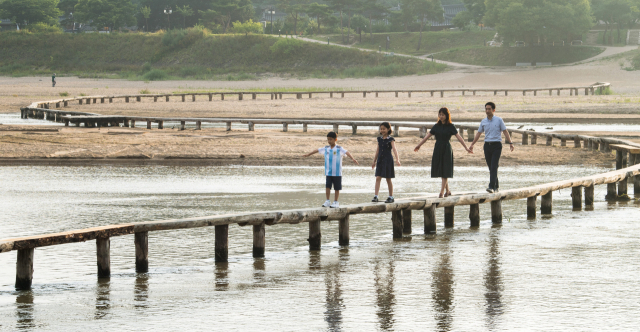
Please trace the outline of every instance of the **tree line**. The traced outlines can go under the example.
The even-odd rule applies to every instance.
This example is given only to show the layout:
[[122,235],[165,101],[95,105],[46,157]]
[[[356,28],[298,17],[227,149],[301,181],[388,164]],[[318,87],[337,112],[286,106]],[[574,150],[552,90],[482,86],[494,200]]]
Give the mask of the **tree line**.
[[[433,22],[442,22],[444,14],[442,4],[463,3],[467,11],[459,12],[452,22],[463,30],[477,25],[495,28],[505,41],[521,40],[529,44],[569,41],[586,32],[596,23],[603,23],[605,29],[601,39],[604,44],[613,43],[614,37],[621,42],[621,29],[634,26],[640,19],[640,0],[317,0],[204,0],[0,0],[0,17],[12,19],[19,27],[48,26],[54,28],[59,26],[59,17],[64,17],[63,25],[75,22],[113,30],[124,27],[137,26],[146,31],[175,28],[204,27],[215,33],[237,32],[278,33],[286,32],[291,34],[340,33],[343,41],[350,41],[350,34],[356,31],[369,32],[413,31],[422,33]],[[266,27],[259,23],[263,10],[273,10],[286,16],[277,22],[278,26],[275,30],[267,14]]]

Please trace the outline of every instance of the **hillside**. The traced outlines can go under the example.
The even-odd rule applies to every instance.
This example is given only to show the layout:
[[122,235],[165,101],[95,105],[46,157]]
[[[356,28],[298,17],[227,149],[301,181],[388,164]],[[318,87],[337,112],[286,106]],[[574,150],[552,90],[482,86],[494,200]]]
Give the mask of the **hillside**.
[[281,38],[258,35],[210,35],[196,29],[187,31],[175,30],[165,34],[144,34],[124,33],[107,35],[103,34],[46,34],[0,33],[0,75],[21,76],[56,73],[60,75],[78,75],[82,77],[111,77],[152,80],[189,78],[194,79],[249,79],[272,74],[300,77],[361,77],[392,76],[435,73],[443,71],[447,67],[420,60],[385,56],[381,54]]

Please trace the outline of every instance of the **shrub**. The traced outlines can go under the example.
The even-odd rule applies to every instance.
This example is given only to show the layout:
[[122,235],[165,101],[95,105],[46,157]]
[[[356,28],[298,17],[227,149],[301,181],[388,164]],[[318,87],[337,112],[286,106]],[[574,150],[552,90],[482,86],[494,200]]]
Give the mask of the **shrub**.
[[191,45],[197,41],[203,38],[205,34],[205,29],[199,28],[188,28],[190,29],[172,30],[168,31],[163,35],[162,40],[162,44],[170,48],[178,47],[179,48],[184,48]]
[[640,70],[640,54],[636,54],[631,60],[631,63],[632,67],[636,70]]
[[144,90],[140,90],[139,93],[140,94],[151,94],[151,92],[147,89],[142,89]]
[[263,28],[261,23],[259,22],[253,22],[253,20],[249,19],[248,21],[242,22],[238,22],[240,21],[233,22],[233,27],[229,30],[233,33],[244,34],[252,33],[257,34],[262,34],[263,32]]
[[39,22],[34,24],[30,24],[25,27],[25,31],[26,30],[33,33],[60,33],[62,32],[61,28],[57,26],[53,26],[42,22]]
[[613,92],[608,85],[607,88],[606,86],[602,92],[600,89],[595,89],[595,94],[598,95],[612,95],[613,93]]
[[58,94],[62,97],[66,97],[69,96],[69,93],[67,92],[61,92]]
[[142,72],[143,74],[148,72],[152,70],[151,64],[149,62],[145,62],[142,67]]
[[273,53],[277,55],[291,55],[295,54],[301,50],[304,46],[304,42],[293,39],[285,38],[284,39],[280,39],[275,42],[270,48]]
[[159,69],[154,69],[143,75],[143,79],[150,81],[166,80],[168,78],[168,74],[164,71]]

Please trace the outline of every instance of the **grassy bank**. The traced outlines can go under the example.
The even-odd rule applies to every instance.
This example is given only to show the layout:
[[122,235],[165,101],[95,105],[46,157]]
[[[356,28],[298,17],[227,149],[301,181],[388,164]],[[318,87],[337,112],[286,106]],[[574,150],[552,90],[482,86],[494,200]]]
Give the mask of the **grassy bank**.
[[[374,33],[372,37],[368,34],[362,33],[362,43],[359,42],[359,35],[351,35],[351,39],[347,42],[345,34],[345,44],[352,44],[356,47],[378,51],[379,47],[384,51],[386,46],[386,39],[388,35],[390,40],[389,52],[390,51],[402,54],[421,55],[445,51],[450,49],[459,48],[483,46],[485,41],[491,41],[495,35],[495,31],[442,31],[430,32],[423,32],[423,36],[420,50],[417,49],[419,38],[419,33],[415,32],[397,33]],[[328,36],[331,43],[342,43],[342,38],[340,34],[335,35],[321,35],[310,37],[321,41],[327,41]]]
[[209,35],[200,31],[172,31],[167,34],[42,34],[0,33],[0,74],[13,76],[48,75],[55,71],[58,75],[77,75],[83,77],[106,77],[148,80],[187,79],[216,79],[239,80],[254,79],[263,75],[278,75],[288,77],[364,77],[430,74],[443,71],[446,67],[415,59],[388,57],[375,53],[261,35]]
[[572,47],[491,47],[460,49],[455,49],[436,54],[435,58],[441,60],[474,65],[493,66],[514,66],[519,62],[531,63],[540,62],[551,62],[553,65],[571,63],[583,60],[597,55],[604,51],[602,48],[585,46],[574,46]]

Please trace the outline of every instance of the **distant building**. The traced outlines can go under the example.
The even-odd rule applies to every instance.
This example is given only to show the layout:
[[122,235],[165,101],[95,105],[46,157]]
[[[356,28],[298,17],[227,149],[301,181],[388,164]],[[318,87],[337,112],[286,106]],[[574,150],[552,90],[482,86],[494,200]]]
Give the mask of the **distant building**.
[[431,25],[431,30],[440,30],[454,27],[453,18],[459,13],[467,10],[463,4],[459,4],[457,5],[443,5],[442,7],[444,11],[444,19],[442,22],[430,21]]
[[0,31],[17,30],[17,25],[10,20],[12,19],[0,19]]

